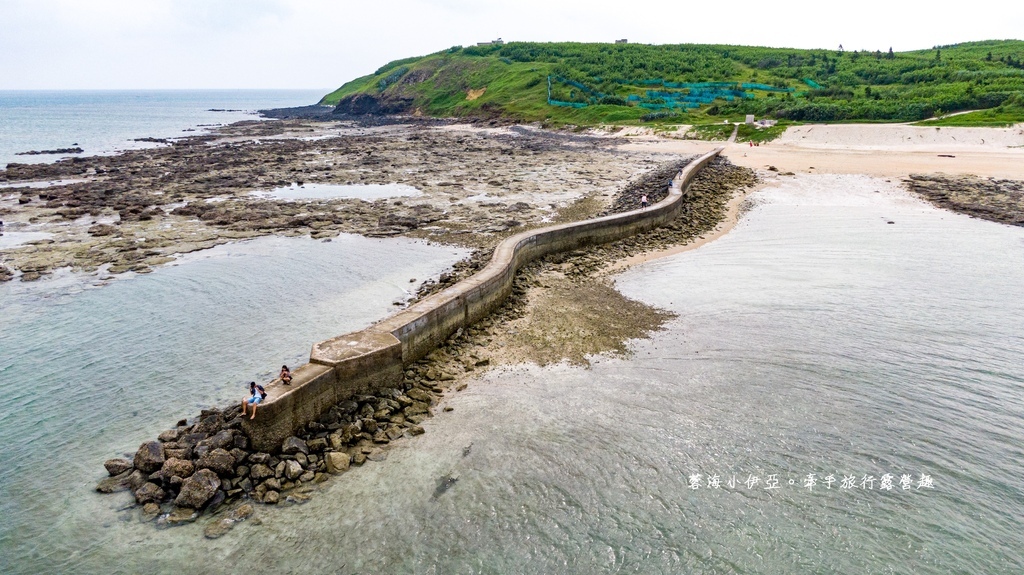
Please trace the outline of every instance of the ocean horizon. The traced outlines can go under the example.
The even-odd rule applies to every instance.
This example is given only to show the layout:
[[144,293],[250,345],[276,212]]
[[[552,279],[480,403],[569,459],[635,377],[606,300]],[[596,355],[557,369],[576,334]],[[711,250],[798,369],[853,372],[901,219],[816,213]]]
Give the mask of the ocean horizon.
[[[226,90],[0,90],[0,164],[53,162],[68,157],[111,154],[126,150],[150,147],[160,144],[137,140],[146,138],[167,139],[197,135],[234,122],[259,119],[258,110],[315,104],[328,90]],[[26,152],[64,149],[81,147],[82,153],[22,155]]]

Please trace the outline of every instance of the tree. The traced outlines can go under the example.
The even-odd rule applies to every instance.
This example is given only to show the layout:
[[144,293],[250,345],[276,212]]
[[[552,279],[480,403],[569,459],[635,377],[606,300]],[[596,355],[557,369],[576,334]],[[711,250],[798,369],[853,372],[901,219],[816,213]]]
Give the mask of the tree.
[[986,56],[985,60],[991,62],[993,58],[992,52],[990,51],[989,51]]
[[937,48],[936,50],[935,59],[936,61],[940,61],[941,59],[941,50]]

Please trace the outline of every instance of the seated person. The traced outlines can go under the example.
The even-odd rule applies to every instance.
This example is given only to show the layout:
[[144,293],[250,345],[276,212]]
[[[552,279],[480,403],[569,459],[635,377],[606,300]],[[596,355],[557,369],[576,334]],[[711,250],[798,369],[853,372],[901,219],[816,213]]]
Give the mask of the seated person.
[[254,419],[255,417],[257,405],[263,400],[265,399],[267,394],[262,386],[253,381],[249,383],[250,391],[250,397],[242,401],[242,414],[243,416],[247,414],[247,405],[252,405],[252,413],[250,419]]
[[292,380],[292,376],[289,369],[287,365],[283,365],[279,374],[279,378],[284,385],[290,385]]

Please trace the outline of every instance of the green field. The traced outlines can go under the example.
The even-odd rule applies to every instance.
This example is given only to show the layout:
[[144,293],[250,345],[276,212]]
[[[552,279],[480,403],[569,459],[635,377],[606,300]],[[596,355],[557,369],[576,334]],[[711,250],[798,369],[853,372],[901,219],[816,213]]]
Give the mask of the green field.
[[[917,122],[963,110],[977,111],[930,121],[926,125],[1009,125],[1024,121],[1024,41],[1008,40],[967,43],[909,52],[810,50],[718,45],[642,45],[638,44],[512,43],[496,46],[454,47],[434,54],[395,61],[326,95],[320,103],[345,107],[357,96],[393,109],[439,117],[501,118],[519,121],[539,121],[548,125],[651,124],[721,124],[723,120],[740,121],[747,114],[793,122]],[[780,129],[739,134],[738,140],[769,138]]]

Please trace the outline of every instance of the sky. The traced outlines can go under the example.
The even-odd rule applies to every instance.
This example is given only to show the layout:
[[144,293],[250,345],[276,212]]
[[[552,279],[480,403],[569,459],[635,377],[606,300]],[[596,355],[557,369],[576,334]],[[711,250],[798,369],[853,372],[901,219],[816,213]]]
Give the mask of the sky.
[[637,43],[716,43],[805,48],[833,48],[904,51],[967,41],[1024,37],[1024,2],[1006,0],[952,10],[915,1],[804,2],[731,0],[727,2],[562,0],[360,0],[23,0],[0,0],[0,90],[35,89],[242,89],[283,88],[331,90],[394,59],[427,54],[451,47],[492,40],[609,42],[622,37]]

